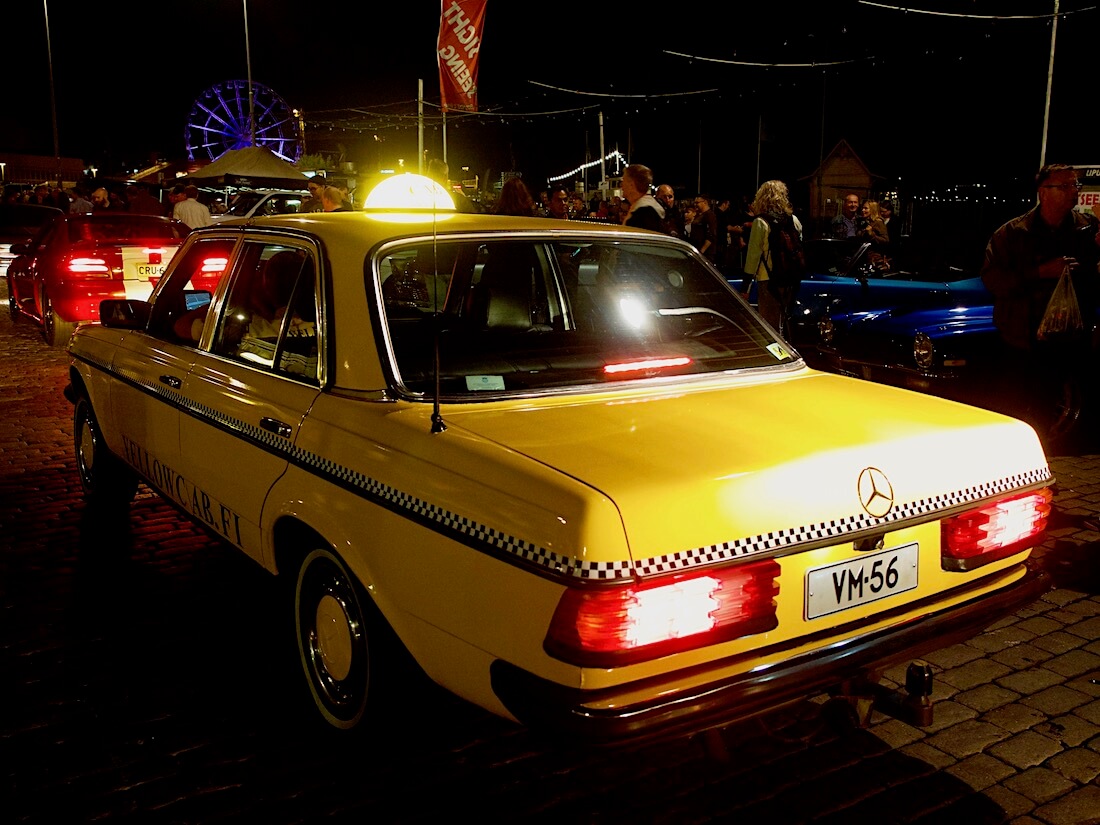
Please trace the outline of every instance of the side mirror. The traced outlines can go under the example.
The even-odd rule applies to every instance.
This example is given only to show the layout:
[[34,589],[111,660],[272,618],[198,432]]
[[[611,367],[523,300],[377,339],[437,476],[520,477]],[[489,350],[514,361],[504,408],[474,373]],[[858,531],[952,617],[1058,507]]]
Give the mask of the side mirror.
[[103,326],[111,328],[138,330],[147,328],[151,310],[151,304],[147,302],[133,299],[108,299],[100,302],[100,320]]

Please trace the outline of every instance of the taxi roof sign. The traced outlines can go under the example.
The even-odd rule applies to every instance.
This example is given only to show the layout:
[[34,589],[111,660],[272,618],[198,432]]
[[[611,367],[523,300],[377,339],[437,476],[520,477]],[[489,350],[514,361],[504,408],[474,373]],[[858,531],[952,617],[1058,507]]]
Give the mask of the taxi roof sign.
[[374,186],[364,201],[363,208],[369,210],[407,210],[456,211],[454,200],[444,187],[427,176],[410,173],[385,178]]

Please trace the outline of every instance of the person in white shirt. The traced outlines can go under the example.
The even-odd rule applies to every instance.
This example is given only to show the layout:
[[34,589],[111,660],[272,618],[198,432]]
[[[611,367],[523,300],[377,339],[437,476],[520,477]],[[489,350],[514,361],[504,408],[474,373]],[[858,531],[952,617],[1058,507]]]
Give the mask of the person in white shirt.
[[173,208],[172,217],[187,225],[190,229],[194,229],[212,224],[211,214],[208,208],[198,200],[198,188],[193,185],[189,185],[184,188],[184,198],[176,202]]

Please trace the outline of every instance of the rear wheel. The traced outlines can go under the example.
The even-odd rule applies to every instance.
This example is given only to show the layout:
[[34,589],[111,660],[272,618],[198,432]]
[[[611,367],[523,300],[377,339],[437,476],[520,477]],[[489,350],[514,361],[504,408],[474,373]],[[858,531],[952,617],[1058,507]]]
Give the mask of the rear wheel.
[[123,508],[132,501],[137,489],[138,479],[135,473],[107,449],[91,404],[86,397],[79,397],[74,408],[74,443],[77,466],[85,498],[91,506],[99,508]]
[[1069,376],[1054,382],[1032,402],[1031,409],[1026,417],[1033,425],[1040,436],[1048,453],[1059,453],[1072,449],[1073,442],[1080,432],[1082,416],[1085,404],[1082,383],[1074,377]]
[[53,307],[47,292],[43,288],[42,293],[42,313],[44,337],[50,346],[66,346],[76,326],[75,322],[66,321],[58,317]]
[[294,617],[299,657],[314,704],[329,725],[340,730],[351,730],[363,719],[384,667],[380,661],[377,633],[380,618],[372,615],[369,598],[339,557],[330,550],[322,548],[309,552],[300,565],[294,590]]

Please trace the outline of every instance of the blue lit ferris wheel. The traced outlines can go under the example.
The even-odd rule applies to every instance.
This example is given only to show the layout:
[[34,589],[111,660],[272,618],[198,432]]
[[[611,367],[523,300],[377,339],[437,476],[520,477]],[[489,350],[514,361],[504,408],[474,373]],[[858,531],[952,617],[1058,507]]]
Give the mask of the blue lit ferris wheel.
[[255,145],[263,146],[290,163],[295,163],[302,154],[303,142],[298,116],[276,92],[252,80],[252,101],[249,100],[249,80],[230,80],[211,86],[196,99],[189,114],[185,135],[188,158],[192,160],[214,160],[230,149],[239,149],[253,145],[251,111],[255,121]]

